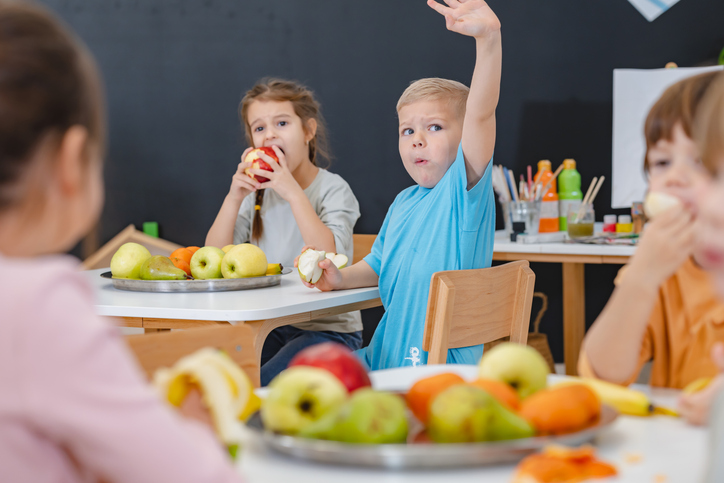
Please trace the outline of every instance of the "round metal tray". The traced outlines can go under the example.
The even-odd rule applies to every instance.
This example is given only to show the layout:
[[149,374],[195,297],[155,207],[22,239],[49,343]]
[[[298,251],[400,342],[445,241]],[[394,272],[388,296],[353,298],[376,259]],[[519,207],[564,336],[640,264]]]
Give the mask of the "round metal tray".
[[[599,423],[580,431],[563,435],[528,438],[505,441],[481,443],[458,443],[450,444],[416,443],[380,445],[353,444],[303,438],[278,434],[265,430],[259,412],[252,416],[247,423],[247,428],[267,446],[277,452],[301,459],[322,463],[397,469],[466,467],[515,462],[547,445],[554,444],[575,446],[590,441],[601,431],[612,424],[619,415],[613,408],[603,405]],[[416,432],[411,423],[410,438],[414,438],[419,429],[419,424]]]
[[284,268],[280,274],[257,277],[232,279],[186,280],[138,280],[113,278],[110,271],[102,273],[100,277],[110,280],[114,288],[122,290],[148,292],[175,293],[213,292],[243,290],[267,287],[281,284],[281,276],[292,272],[292,268]]

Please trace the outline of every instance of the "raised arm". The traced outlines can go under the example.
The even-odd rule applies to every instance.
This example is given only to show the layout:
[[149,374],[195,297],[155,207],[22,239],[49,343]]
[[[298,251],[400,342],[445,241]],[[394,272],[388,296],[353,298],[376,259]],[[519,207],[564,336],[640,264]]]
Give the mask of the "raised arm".
[[500,21],[484,0],[446,0],[447,7],[433,0],[428,0],[428,6],[445,16],[447,29],[476,39],[476,62],[467,103],[462,136],[462,146],[466,164],[468,187],[472,187],[479,181],[492,157],[494,149],[496,133],[495,109],[498,103],[500,88],[502,49],[501,44]]

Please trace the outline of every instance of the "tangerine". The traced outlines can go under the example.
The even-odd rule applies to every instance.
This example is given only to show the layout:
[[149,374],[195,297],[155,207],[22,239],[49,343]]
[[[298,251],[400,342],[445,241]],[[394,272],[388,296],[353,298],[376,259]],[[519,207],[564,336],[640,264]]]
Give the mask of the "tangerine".
[[601,402],[595,392],[585,385],[579,384],[563,385],[539,391],[522,401],[519,414],[534,426],[539,434],[559,434],[577,431],[594,423],[598,420],[601,410]]
[[443,373],[419,380],[409,390],[405,398],[408,406],[413,413],[422,423],[426,424],[429,418],[429,408],[433,400],[437,395],[453,385],[464,384],[465,380],[459,375],[452,373]]
[[469,384],[483,389],[509,409],[514,411],[518,411],[520,407],[520,400],[516,391],[509,385],[501,381],[480,378],[473,381]]
[[197,246],[190,246],[185,248],[193,253],[191,254],[193,254],[198,250],[201,248]]
[[170,259],[174,265],[175,266],[180,269],[185,271],[188,276],[191,276],[191,271],[189,262],[185,260],[178,257],[171,257]]
[[173,259],[178,258],[187,262],[189,264],[192,257],[194,253],[186,248],[179,248],[170,254],[169,258]]

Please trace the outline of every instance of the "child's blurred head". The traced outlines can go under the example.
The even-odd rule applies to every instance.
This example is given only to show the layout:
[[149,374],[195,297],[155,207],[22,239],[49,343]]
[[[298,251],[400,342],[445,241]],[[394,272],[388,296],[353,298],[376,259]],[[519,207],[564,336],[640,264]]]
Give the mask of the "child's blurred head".
[[404,91],[397,104],[397,109],[399,124],[399,151],[406,170],[416,183],[426,188],[433,188],[442,178],[455,159],[461,138],[466,105],[469,88],[459,82],[437,78],[426,78],[414,82]]
[[[55,18],[42,8],[12,2],[0,2],[0,221],[0,249],[28,256],[68,250],[94,225],[100,212],[103,196],[101,160],[105,142],[105,118],[100,81],[94,62],[84,46]],[[16,251],[11,245],[24,237],[34,241]]]
[[697,114],[694,129],[695,138],[702,157],[703,164],[713,176],[713,181],[702,190],[699,197],[700,221],[700,228],[697,238],[697,251],[702,253],[702,264],[713,276],[721,297],[724,297],[724,73],[719,73],[704,97],[701,108]]
[[293,172],[298,165],[307,160],[318,166],[320,159],[330,160],[324,120],[317,102],[312,91],[297,82],[279,79],[268,78],[262,80],[246,93],[239,106],[240,121],[244,124],[247,142],[254,147],[269,146],[276,145],[284,152],[289,168]]
[[694,212],[696,212],[696,195],[708,177],[701,163],[698,149],[692,138],[693,121],[705,93],[716,73],[708,73],[691,77],[678,82],[668,88],[650,110],[644,128],[647,148],[644,166],[649,178],[649,190],[653,192],[665,192],[677,197]]

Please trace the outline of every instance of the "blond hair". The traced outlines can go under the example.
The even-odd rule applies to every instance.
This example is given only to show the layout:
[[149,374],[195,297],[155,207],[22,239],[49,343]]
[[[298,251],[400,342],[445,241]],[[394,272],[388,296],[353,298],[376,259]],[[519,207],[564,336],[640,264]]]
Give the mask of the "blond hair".
[[701,158],[705,166],[714,174],[724,159],[724,73],[719,73],[707,91],[694,123],[694,134],[701,153]]
[[469,90],[470,88],[459,82],[441,78],[424,78],[412,82],[405,90],[399,99],[396,107],[398,114],[402,108],[413,103],[421,101],[430,101],[443,100],[447,101],[460,121],[464,118]]

